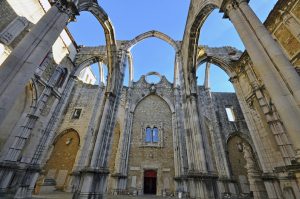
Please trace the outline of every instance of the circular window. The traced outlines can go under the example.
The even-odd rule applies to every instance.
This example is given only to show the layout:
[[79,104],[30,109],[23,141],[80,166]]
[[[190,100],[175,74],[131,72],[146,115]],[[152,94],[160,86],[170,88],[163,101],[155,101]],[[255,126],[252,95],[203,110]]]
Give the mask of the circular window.
[[145,78],[146,82],[150,84],[156,84],[160,82],[162,77],[161,76],[159,73],[155,72],[151,72],[147,74],[146,73]]

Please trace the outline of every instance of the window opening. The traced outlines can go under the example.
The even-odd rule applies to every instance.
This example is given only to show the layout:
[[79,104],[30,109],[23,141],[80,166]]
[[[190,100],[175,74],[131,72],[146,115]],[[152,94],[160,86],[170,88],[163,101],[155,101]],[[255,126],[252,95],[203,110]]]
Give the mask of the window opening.
[[232,122],[236,121],[235,115],[232,107],[227,107],[225,108],[227,116],[229,121]]
[[145,142],[151,142],[152,140],[152,134],[151,136],[152,132],[152,131],[150,127],[147,127],[146,129],[146,133]]
[[79,119],[81,114],[82,109],[80,108],[76,108],[74,111],[72,118],[73,119]]
[[157,143],[159,140],[158,132],[158,128],[154,127],[152,131],[153,132],[152,136],[153,134],[153,142]]
[[145,142],[148,143],[158,143],[159,141],[159,131],[157,127],[152,128],[148,127],[147,126],[146,131]]

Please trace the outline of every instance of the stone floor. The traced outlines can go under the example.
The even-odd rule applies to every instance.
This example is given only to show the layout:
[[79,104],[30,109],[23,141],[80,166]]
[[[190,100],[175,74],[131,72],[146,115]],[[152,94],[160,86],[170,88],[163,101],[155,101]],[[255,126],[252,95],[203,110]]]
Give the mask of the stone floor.
[[[116,196],[108,195],[107,194],[106,199],[175,199],[175,197],[166,197],[150,195],[137,196],[119,195]],[[57,192],[55,193],[47,194],[33,195],[32,199],[72,199],[72,194],[70,193]]]
[[59,192],[55,192],[55,193],[48,194],[44,194],[34,195],[31,197],[34,199],[72,199],[72,193]]

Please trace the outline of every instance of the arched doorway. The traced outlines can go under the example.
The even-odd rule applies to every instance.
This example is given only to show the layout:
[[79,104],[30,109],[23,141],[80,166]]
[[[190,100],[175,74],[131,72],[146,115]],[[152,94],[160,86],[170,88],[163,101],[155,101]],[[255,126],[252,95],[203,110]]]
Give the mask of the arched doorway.
[[154,195],[156,194],[157,186],[157,172],[154,170],[145,170],[144,173],[144,194],[150,194]]
[[232,177],[236,181],[240,194],[247,195],[253,195],[254,198],[268,198],[265,186],[261,178],[261,170],[252,147],[249,143],[245,138],[238,135],[234,135],[229,138],[227,143],[228,151],[228,157],[230,162]]
[[79,148],[80,140],[78,133],[73,129],[68,129],[60,134],[56,139],[53,145],[53,150],[50,157],[45,166],[45,179],[55,180],[56,185],[56,189],[64,191],[67,188],[70,175],[72,171],[77,154]]
[[238,136],[234,136],[229,139],[227,144],[228,150],[228,154],[230,165],[232,175],[234,179],[237,183],[238,189],[240,193],[249,194],[250,192],[250,188],[246,166],[247,162],[245,158],[244,159],[243,146],[244,140]]

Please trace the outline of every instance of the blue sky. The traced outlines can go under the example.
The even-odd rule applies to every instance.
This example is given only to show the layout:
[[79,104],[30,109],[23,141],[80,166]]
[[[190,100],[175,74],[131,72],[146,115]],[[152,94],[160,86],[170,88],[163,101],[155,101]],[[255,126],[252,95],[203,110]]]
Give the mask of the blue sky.
[[[184,0],[151,0],[146,1],[136,0],[119,1],[115,0],[101,0],[99,3],[109,16],[114,26],[117,40],[129,40],[144,32],[151,30],[158,30],[170,36],[175,40],[182,40],[190,1]],[[151,71],[155,71],[166,76],[169,81],[173,82],[174,64],[175,52],[171,46],[163,41],[155,38],[149,38],[139,43],[131,49],[133,57],[134,69],[134,80],[137,81],[141,75]],[[244,51],[244,47],[231,23],[228,19],[222,19],[223,15],[216,10],[208,17],[200,32],[199,44],[215,47],[222,46],[232,46]],[[77,23],[69,23],[68,27],[78,45],[92,46],[105,45],[104,34],[101,26],[93,16],[87,12],[83,12],[77,18]],[[234,91],[230,82],[228,82],[228,76],[218,67],[212,66],[211,73],[211,85],[213,91],[225,91],[230,92]],[[271,10],[277,1],[275,0],[251,0],[250,5],[261,20],[264,21]],[[199,67],[197,73],[199,85],[203,83],[204,67]],[[125,84],[128,82],[128,75],[126,75]]]

